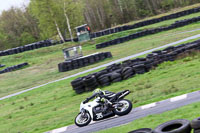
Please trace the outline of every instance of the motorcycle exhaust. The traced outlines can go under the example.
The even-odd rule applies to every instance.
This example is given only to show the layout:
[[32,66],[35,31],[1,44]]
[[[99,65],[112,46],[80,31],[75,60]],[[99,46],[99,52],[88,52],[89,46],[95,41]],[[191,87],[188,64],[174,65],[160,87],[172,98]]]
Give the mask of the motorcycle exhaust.
[[119,97],[119,99],[122,98],[130,93],[130,91],[128,91],[126,92]]

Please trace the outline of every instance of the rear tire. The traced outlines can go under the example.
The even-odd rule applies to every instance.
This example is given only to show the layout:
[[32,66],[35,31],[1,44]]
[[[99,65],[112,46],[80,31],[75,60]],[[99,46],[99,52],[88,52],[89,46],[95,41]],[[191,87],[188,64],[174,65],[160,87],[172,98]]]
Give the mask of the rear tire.
[[78,114],[75,119],[75,124],[80,127],[87,126],[91,121],[91,117],[89,113],[87,112],[86,111],[87,118],[82,118],[81,113]]
[[132,109],[132,104],[129,100],[123,99],[118,102],[123,104],[123,107],[122,108],[118,108],[114,110],[115,114],[119,116],[122,116],[128,114]]

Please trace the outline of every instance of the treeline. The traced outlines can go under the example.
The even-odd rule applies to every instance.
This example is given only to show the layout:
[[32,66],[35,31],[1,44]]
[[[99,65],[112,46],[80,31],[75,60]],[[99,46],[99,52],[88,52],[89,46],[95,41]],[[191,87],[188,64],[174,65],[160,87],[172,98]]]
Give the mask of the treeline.
[[19,46],[34,42],[40,39],[40,31],[38,27],[38,20],[33,17],[30,12],[30,9],[27,7],[22,9],[13,7],[7,11],[3,11],[0,17],[0,48],[1,50]]
[[181,7],[193,4],[200,2],[200,0],[31,0],[30,4],[26,7],[22,8],[12,8],[8,10],[3,12],[0,16],[0,50],[10,48],[27,44],[32,43],[36,41],[43,40],[50,38],[62,40],[69,38],[75,37],[75,27],[87,23],[91,27],[93,32],[96,31],[114,26],[132,21],[138,19],[159,14],[167,11],[174,8]]

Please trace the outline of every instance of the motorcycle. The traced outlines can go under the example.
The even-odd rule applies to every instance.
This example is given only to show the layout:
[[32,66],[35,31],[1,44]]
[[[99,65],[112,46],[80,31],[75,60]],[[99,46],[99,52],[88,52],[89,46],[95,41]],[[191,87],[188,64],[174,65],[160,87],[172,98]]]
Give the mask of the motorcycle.
[[[126,91],[119,92],[115,94],[110,98],[104,103],[101,102],[101,97],[100,96],[95,99],[92,101],[87,103],[83,102],[81,103],[80,108],[80,113],[76,116],[75,120],[75,124],[80,127],[86,126],[92,121],[90,120],[97,121],[111,117],[116,116],[114,115],[122,116],[128,114],[132,109],[132,103],[128,100],[124,99],[124,97],[128,95],[131,92],[128,90],[124,90]],[[108,104],[106,106],[106,103],[110,103]]]

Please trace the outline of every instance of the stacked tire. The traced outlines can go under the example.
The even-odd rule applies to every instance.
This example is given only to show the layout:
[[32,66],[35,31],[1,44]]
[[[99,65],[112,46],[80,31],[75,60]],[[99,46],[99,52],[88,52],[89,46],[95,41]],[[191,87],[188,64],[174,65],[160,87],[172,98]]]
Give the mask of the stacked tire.
[[121,73],[114,72],[110,74],[110,78],[112,83],[119,82],[123,80],[122,77]]
[[83,78],[83,83],[85,87],[86,91],[91,91],[98,87],[98,83],[96,78],[95,75],[89,75]]
[[99,82],[100,86],[104,87],[105,86],[109,86],[111,84],[110,79],[110,75],[109,74],[105,74],[100,76],[97,78],[98,84]]
[[103,52],[101,53],[97,53],[92,55],[79,58],[72,60],[66,61],[58,64],[58,68],[59,72],[64,72],[80,68],[96,63],[103,60],[107,58],[112,58],[112,56],[111,52]]
[[164,16],[157,18],[152,19],[143,21],[141,22],[139,22],[133,25],[126,25],[114,28],[105,29],[101,31],[96,32],[91,34],[91,38],[95,38],[100,37],[106,35],[115,33],[128,30],[137,28],[153,24],[168,20],[181,17],[184,16],[195,13],[200,12],[200,7],[196,8],[195,8],[179,12]]
[[71,82],[71,84],[73,88],[77,94],[81,94],[81,93],[85,92],[85,86],[82,79],[84,78],[78,78],[74,80]]
[[168,121],[162,124],[161,124],[158,126],[153,130],[150,128],[143,128],[135,130],[128,132],[129,133],[191,133],[192,129],[194,129],[194,133],[200,133],[200,117],[195,119],[194,118],[191,122],[188,120],[184,119],[180,119]]
[[200,15],[199,17],[195,17],[190,19],[180,20],[182,21],[177,21],[174,23],[168,26],[164,27],[159,27],[154,29],[150,29],[142,31],[122,37],[112,40],[106,42],[100,43],[96,45],[96,49],[104,48],[109,46],[118,44],[134,39],[148,35],[154,34],[157,33],[164,31],[166,31],[177,28],[187,25],[198,22],[200,21]]
[[24,62],[26,63],[19,64],[14,66],[8,67],[0,71],[0,75],[1,74],[14,71],[22,68],[28,65],[28,63]]
[[132,66],[133,70],[136,74],[144,74],[146,71],[146,66],[143,64],[140,64]]
[[[191,52],[195,51],[199,51],[200,47],[200,40],[198,40],[193,42],[179,45],[173,47],[171,46],[162,50],[153,51],[152,53],[147,55],[146,58],[135,58],[137,59],[123,61],[122,63],[113,64],[106,67],[106,69],[100,71],[92,74],[93,75],[95,75],[95,77],[99,86],[107,86],[111,84],[111,83],[120,82],[120,81],[128,79],[132,77],[136,74],[142,74],[147,72],[156,67],[160,64],[166,61],[174,61],[177,57],[183,55],[181,54],[186,55]],[[108,55],[106,56],[103,53],[103,58],[105,57],[109,57]],[[98,84],[93,85],[96,87],[97,85]]]
[[166,122],[156,127],[153,131],[153,133],[191,133],[192,127],[191,129],[190,122],[189,120],[181,119],[176,119],[178,120],[174,120]]
[[61,43],[54,42],[51,40],[45,40],[41,41],[33,43],[18,47],[10,49],[4,50],[5,51],[0,51],[0,56],[4,56],[16,54],[21,53],[23,52],[32,50],[37,49],[44,47],[48,47],[54,45],[59,44]]
[[194,128],[194,133],[200,133],[200,117],[195,119],[194,118],[191,122],[191,126],[193,130]]
[[1,68],[5,66],[4,64],[0,64],[0,68]]
[[125,67],[124,69],[123,67],[121,74],[122,72],[122,76],[123,80],[129,79],[130,78],[134,76],[135,74],[135,72],[132,67]]

